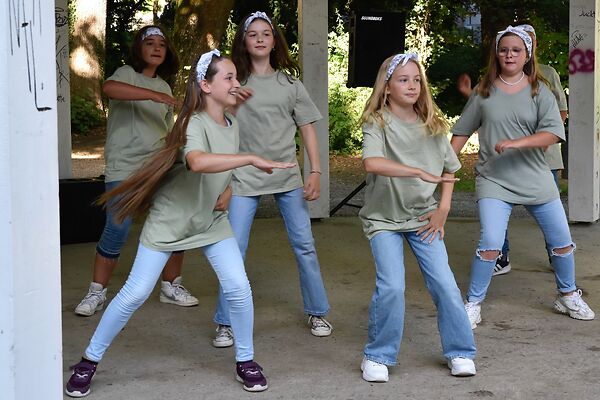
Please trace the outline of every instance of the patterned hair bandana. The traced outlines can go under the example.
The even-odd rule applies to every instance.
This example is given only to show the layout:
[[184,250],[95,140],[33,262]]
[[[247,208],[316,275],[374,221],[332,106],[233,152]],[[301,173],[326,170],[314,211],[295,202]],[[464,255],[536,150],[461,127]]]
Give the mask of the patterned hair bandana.
[[202,54],[198,62],[196,67],[197,79],[199,81],[205,79],[206,73],[209,66],[212,60],[213,56],[220,57],[220,53],[218,49],[214,49],[209,52]]
[[535,30],[532,25],[526,24],[521,24],[523,25],[519,25],[515,28],[518,28],[523,30],[526,32],[532,33],[534,37],[536,37],[536,33]]
[[509,25],[506,29],[497,33],[496,40],[496,53],[498,50],[498,45],[500,40],[504,35],[508,33],[512,33],[520,37],[524,42],[526,46],[528,54],[528,58],[531,58],[532,54],[532,44],[533,42],[531,37],[526,31],[521,28],[517,27],[513,27]]
[[165,35],[164,34],[159,28],[155,27],[150,27],[152,28],[149,28],[143,33],[141,37],[141,41],[145,40],[147,37],[155,35],[158,36],[163,37],[161,38],[165,39]]
[[247,31],[250,24],[255,20],[259,18],[264,20],[268,22],[272,29],[274,29],[273,26],[271,19],[267,16],[267,14],[261,11],[256,11],[248,16],[244,23],[244,36]]
[[388,68],[385,80],[387,83],[391,77],[393,73],[398,66],[399,65],[404,66],[411,60],[418,62],[420,58],[416,52],[409,52],[411,53],[397,54],[393,57]]

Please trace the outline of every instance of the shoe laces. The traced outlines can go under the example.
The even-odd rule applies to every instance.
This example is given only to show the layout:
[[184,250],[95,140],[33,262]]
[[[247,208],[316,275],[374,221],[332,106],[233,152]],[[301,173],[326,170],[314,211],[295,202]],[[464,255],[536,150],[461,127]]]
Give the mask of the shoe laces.
[[256,380],[262,378],[262,368],[257,362],[251,361],[239,365],[240,372],[244,377],[252,380]]
[[322,317],[318,316],[311,316],[310,318],[310,322],[313,328],[330,328],[330,326]]
[[81,361],[77,364],[73,365],[69,367],[73,371],[73,375],[79,380],[84,380],[89,378],[93,374],[95,370],[95,366],[91,363],[83,361]]
[[233,334],[231,326],[219,325],[216,331],[217,331],[216,338],[217,340],[221,338],[229,339],[233,337]]
[[101,301],[103,296],[102,295],[102,291],[97,291],[99,292],[93,291],[88,291],[88,292],[84,298],[83,297],[82,303],[91,303],[95,301]]
[[191,294],[183,285],[175,283],[172,284],[174,291],[174,295],[177,296],[182,296],[187,297],[191,296]]
[[577,289],[573,294],[569,296],[572,303],[573,304],[579,308],[580,310],[585,311],[591,310],[589,306],[587,304],[583,299],[582,297],[582,293],[581,289]]

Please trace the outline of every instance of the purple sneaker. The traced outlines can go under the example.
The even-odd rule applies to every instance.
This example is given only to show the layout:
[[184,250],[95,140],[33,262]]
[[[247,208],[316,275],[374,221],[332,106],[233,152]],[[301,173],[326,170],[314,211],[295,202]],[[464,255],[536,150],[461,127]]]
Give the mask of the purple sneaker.
[[236,378],[238,381],[243,383],[244,390],[252,392],[257,392],[266,390],[268,387],[266,378],[262,372],[262,367],[257,363],[253,361],[248,361],[244,362],[238,362],[236,365]]
[[73,373],[66,385],[65,393],[71,397],[86,397],[90,392],[91,381],[95,373],[98,363],[83,359],[77,364],[70,367],[73,371]]

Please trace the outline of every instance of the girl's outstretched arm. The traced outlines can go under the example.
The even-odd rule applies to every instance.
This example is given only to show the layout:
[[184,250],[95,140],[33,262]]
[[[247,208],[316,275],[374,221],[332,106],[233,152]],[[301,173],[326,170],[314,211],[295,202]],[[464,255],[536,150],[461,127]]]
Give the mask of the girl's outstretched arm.
[[[446,221],[450,210],[452,194],[453,192],[454,182],[441,182],[440,197],[437,209],[419,218],[420,221],[429,220],[428,224],[419,229],[416,234],[420,235],[423,234],[421,238],[422,241],[429,239],[429,244],[433,241],[438,233],[440,239],[443,239],[445,234],[444,227]],[[454,179],[454,174],[446,172],[442,174],[442,178]]]
[[421,169],[408,166],[382,157],[368,157],[362,161],[366,171],[366,172],[389,177],[412,177],[419,178],[426,182],[434,183],[449,182],[453,183],[458,180],[453,175],[449,176],[445,174],[440,177],[429,173]]
[[539,131],[534,134],[516,139],[510,140],[504,140],[497,142],[495,148],[496,152],[500,154],[506,150],[512,148],[518,149],[537,148],[545,148],[562,140],[557,136],[550,132],[544,131]]
[[303,142],[309,158],[310,166],[310,175],[305,179],[304,192],[304,198],[309,201],[318,199],[320,195],[320,185],[321,169],[316,131],[313,122],[299,127]]
[[193,150],[186,154],[186,159],[189,169],[194,172],[205,173],[215,173],[222,172],[248,165],[251,165],[271,175],[273,169],[282,169],[295,167],[296,163],[287,163],[268,160],[253,154],[222,154],[208,153],[197,150]]
[[150,89],[144,88],[113,80],[107,80],[103,85],[103,91],[110,99],[131,101],[142,100],[151,100],[158,103],[163,103],[168,105],[175,106],[177,102],[176,102],[175,98],[165,93],[154,91]]

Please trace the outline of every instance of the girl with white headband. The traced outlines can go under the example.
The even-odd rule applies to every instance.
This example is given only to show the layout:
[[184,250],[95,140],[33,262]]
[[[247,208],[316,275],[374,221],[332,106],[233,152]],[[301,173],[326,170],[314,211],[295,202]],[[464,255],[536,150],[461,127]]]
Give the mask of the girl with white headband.
[[473,329],[481,322],[481,304],[486,296],[496,261],[501,251],[512,207],[517,204],[524,205],[542,229],[555,274],[558,295],[554,303],[554,309],[575,319],[586,320],[594,319],[595,315],[583,299],[576,285],[574,253],[575,249],[563,207],[551,172],[544,158],[544,148],[565,139],[564,128],[556,101],[552,93],[540,79],[531,36],[522,29],[510,26],[498,33],[486,74],[473,92],[458,121],[452,129],[452,145],[457,155],[473,132],[479,132],[479,157],[476,167],[477,176],[476,184],[481,230],[481,236],[471,267],[471,277],[465,306]]
[[[105,172],[105,181],[106,191],[110,191],[143,165],[146,159],[161,147],[165,136],[173,123],[173,111],[176,101],[173,97],[170,86],[163,78],[167,78],[177,72],[179,65],[176,53],[167,37],[159,27],[151,25],[144,27],[137,32],[132,43],[128,64],[117,69],[104,83],[103,90],[109,99],[109,109],[105,150],[106,167]],[[121,251],[128,236],[132,222],[130,217],[118,223],[109,208],[106,214],[106,222],[100,239],[97,244],[93,270],[93,277],[88,292],[75,309],[75,313],[82,316],[91,316],[97,311],[103,309],[106,299],[107,285],[118,262]],[[181,272],[184,252],[176,252],[169,260],[162,275],[160,301],[181,306],[194,306],[198,304],[198,299],[190,294],[181,284]]]
[[[322,118],[320,113],[310,98],[301,81],[297,79],[298,67],[291,58],[283,35],[264,12],[257,11],[243,19],[236,33],[232,46],[232,59],[238,69],[238,77],[242,86],[237,96],[247,101],[239,107],[236,115],[240,123],[240,151],[255,153],[267,158],[288,162],[296,162],[296,147],[295,136],[298,129],[308,155],[311,171],[303,183],[299,168],[279,170],[266,177],[248,167],[235,169],[232,181],[233,196],[229,208],[229,218],[242,254],[246,255],[252,223],[262,195],[273,195],[284,220],[290,243],[296,258],[304,307],[311,333],[316,336],[329,336],[332,330],[331,324],[324,318],[330,309],[321,273],[312,233],[307,201],[316,200],[320,194],[321,170],[316,132],[313,123]],[[233,345],[234,338],[231,333],[229,313],[221,291],[214,319],[218,326],[213,345],[218,348]]]
[[[438,311],[438,323],[443,353],[453,376],[470,376],[476,373],[474,362],[476,348],[460,292],[449,264],[444,241],[444,226],[449,212],[455,179],[454,174],[461,166],[446,137],[449,127],[433,100],[429,90],[425,73],[416,53],[397,54],[385,60],[379,70],[372,93],[365,106],[362,116],[364,140],[362,157],[367,176],[365,203],[359,214],[365,234],[369,240],[376,267],[376,287],[370,304],[368,337],[361,366],[363,380],[371,382],[388,382],[388,367],[397,364],[404,323],[405,301],[405,270],[403,242],[405,241],[415,255],[429,291]],[[440,202],[433,195],[437,184],[441,184]]]
[[136,309],[147,299],[172,252],[198,248],[202,249],[215,272],[223,289],[230,312],[232,328],[236,336],[236,377],[246,391],[262,391],[267,389],[267,382],[259,365],[253,361],[253,308],[252,295],[240,252],[229,223],[226,210],[230,196],[229,185],[233,168],[249,165],[267,175],[280,168],[291,168],[296,164],[270,161],[252,154],[238,154],[239,141],[237,120],[225,110],[235,106],[239,85],[234,64],[214,50],[201,56],[190,73],[183,107],[173,128],[166,138],[165,145],[140,169],[118,187],[102,196],[101,201],[115,200],[112,206],[118,221],[130,216],[148,213],[141,235],[137,254],[130,274],[124,286],[107,308],[80,362],[73,367],[74,372],[67,384],[66,391],[69,396],[80,397],[89,394],[91,381],[97,366],[114,338],[123,328]]

